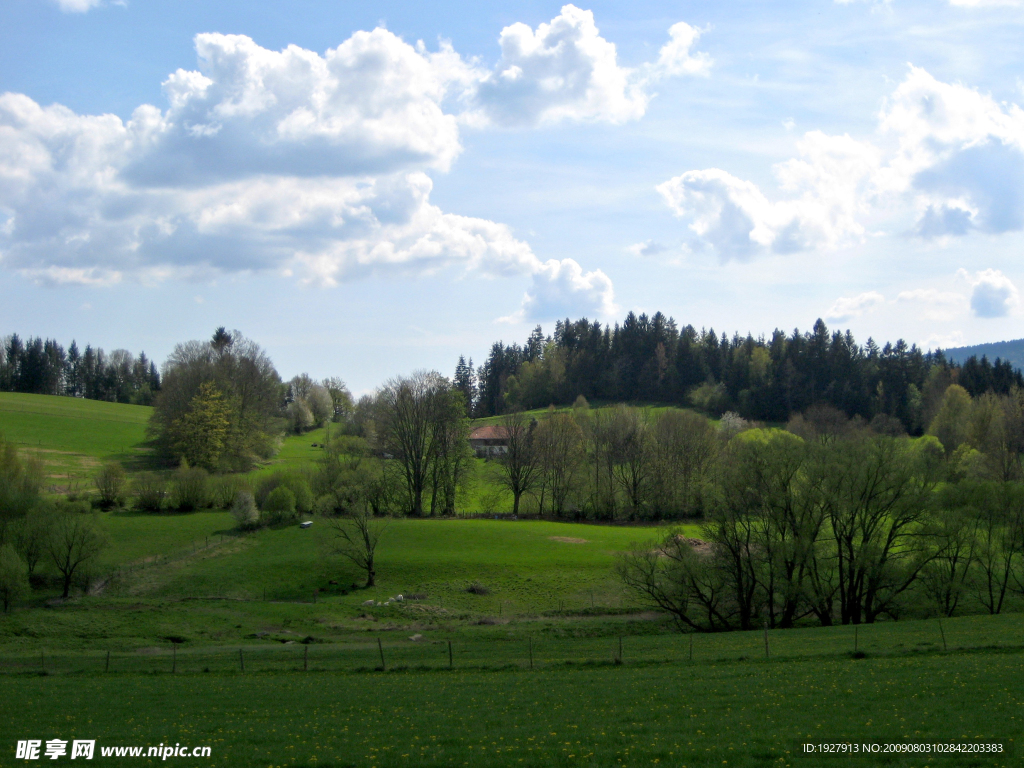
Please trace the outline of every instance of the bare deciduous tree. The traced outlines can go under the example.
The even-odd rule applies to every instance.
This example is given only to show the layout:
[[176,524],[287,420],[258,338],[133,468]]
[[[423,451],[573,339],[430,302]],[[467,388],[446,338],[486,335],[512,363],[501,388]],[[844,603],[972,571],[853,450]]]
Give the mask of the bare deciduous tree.
[[94,516],[88,512],[73,510],[62,510],[55,515],[47,548],[55,567],[61,573],[63,581],[62,597],[67,599],[75,573],[95,559],[107,544],[106,538],[100,530]]
[[330,519],[328,523],[330,535],[330,551],[347,559],[366,574],[366,588],[375,586],[376,567],[375,562],[375,552],[380,540],[388,526],[388,520],[384,518],[375,518],[367,511],[359,511],[348,517]]
[[507,441],[507,452],[499,456],[499,462],[501,469],[500,482],[513,496],[513,514],[518,516],[521,497],[531,491],[537,482],[539,475],[538,456],[533,437],[535,422],[528,421],[519,410],[503,416],[500,426]]

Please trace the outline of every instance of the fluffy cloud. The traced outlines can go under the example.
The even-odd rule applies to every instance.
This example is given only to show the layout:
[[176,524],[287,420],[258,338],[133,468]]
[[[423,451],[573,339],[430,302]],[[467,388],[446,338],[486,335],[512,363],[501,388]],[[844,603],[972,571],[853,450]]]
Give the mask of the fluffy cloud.
[[591,12],[567,4],[550,23],[541,23],[535,31],[522,22],[503,28],[500,37],[501,57],[493,71],[484,74],[475,92],[477,121],[506,126],[519,126],[556,123],[562,121],[601,121],[620,123],[639,118],[645,113],[649,97],[646,87],[662,77],[706,73],[712,63],[706,53],[690,53],[701,32],[685,23],[678,23],[669,28],[670,41],[660,50],[658,61],[638,70],[619,66],[615,45],[601,36]]
[[42,282],[104,285],[130,278],[150,282],[176,277],[206,278],[218,273],[273,270],[329,285],[381,271],[418,274],[456,265],[490,275],[537,275],[538,301],[552,301],[560,291],[568,298],[612,288],[604,275],[543,263],[501,223],[443,212],[430,202],[432,183],[425,170],[446,171],[460,150],[457,119],[442,108],[447,98],[466,85],[469,69],[447,46],[432,54],[408,45],[384,29],[358,33],[323,56],[292,46],[280,52],[265,50],[246,37],[210,34],[196,36],[199,71],[177,70],[164,84],[168,109],[143,104],[127,122],[113,115],[83,116],[59,105],[44,108],[23,94],[0,94],[0,263]]
[[869,145],[855,141],[848,136],[834,137],[811,131],[797,144],[802,157],[777,165],[775,169],[781,188],[796,195],[785,201],[771,203],[755,184],[739,179],[720,169],[690,171],[665,182],[656,188],[676,215],[690,220],[690,229],[724,258],[746,259],[763,252],[788,253],[818,246],[832,247],[863,234],[863,228],[856,216],[865,208],[864,195],[877,162],[877,151]]
[[[176,71],[163,83],[167,108],[142,104],[127,121],[113,115],[80,115],[60,105],[44,107],[21,94],[0,94],[0,264],[47,283],[107,284],[129,279],[205,278],[221,272],[272,270],[328,284],[379,271],[428,272],[455,264],[487,274],[535,276],[527,304],[538,312],[561,301],[597,308],[611,305],[611,283],[602,272],[585,272],[574,261],[542,262],[502,224],[441,211],[429,201],[432,183],[426,172],[446,172],[460,152],[459,123],[534,124],[570,119],[620,121],[641,116],[647,100],[643,85],[659,78],[706,70],[707,57],[689,54],[700,32],[684,24],[675,24],[656,64],[645,74],[618,66],[614,45],[601,38],[590,12],[566,5],[558,17],[534,31],[519,23],[501,32],[502,60],[493,72],[463,59],[446,43],[436,53],[407,43],[385,29],[359,32],[323,55],[294,46],[271,52],[242,35],[200,34],[195,39],[199,68]],[[96,0],[61,0],[66,10],[88,10]]]
[[873,291],[862,293],[853,297],[838,298],[824,316],[828,321],[843,322],[858,317],[884,303],[885,299],[880,293]]
[[566,317],[609,317],[617,311],[612,282],[600,269],[585,272],[577,262],[571,259],[547,261],[534,273],[531,286],[525,296],[520,310],[502,321],[515,322],[526,320],[548,320]]
[[973,289],[970,300],[971,309],[976,317],[987,318],[996,318],[1008,316],[1011,311],[1017,307],[1019,300],[1018,290],[1010,279],[999,270],[988,269],[971,275],[962,269],[959,274],[971,284]]
[[1024,229],[1024,111],[1015,105],[1002,105],[966,86],[939,82],[921,68],[913,67],[888,100],[879,117],[879,144],[811,131],[797,145],[800,156],[774,166],[783,199],[772,201],[755,185],[716,168],[686,172],[657,186],[670,208],[688,222],[693,233],[725,258],[745,259],[763,252],[781,253],[817,248],[832,248],[864,237],[866,216],[886,216],[894,209],[905,209],[915,222],[912,229],[924,238],[961,236],[973,231],[996,233]]
[[692,50],[703,31],[684,22],[678,22],[669,28],[670,40],[660,50],[658,60],[650,68],[650,73],[653,78],[658,78],[685,75],[708,75],[712,62],[710,56],[704,52],[691,53]]

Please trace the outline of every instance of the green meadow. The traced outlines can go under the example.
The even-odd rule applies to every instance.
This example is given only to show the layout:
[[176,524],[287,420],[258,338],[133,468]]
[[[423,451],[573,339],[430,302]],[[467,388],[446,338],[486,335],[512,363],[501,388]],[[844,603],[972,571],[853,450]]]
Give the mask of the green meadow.
[[[615,571],[618,553],[664,536],[666,527],[478,519],[392,519],[377,552],[377,587],[362,589],[363,576],[331,551],[329,521],[317,518],[309,530],[288,524],[241,535],[226,511],[146,514],[118,510],[99,514],[109,545],[93,569],[90,592],[62,602],[52,583],[0,618],[0,766],[14,765],[18,739],[96,739],[99,746],[210,745],[211,759],[167,758],[167,764],[249,766],[648,766],[1017,765],[1016,743],[1024,732],[1024,614],[887,622],[869,625],[693,635],[678,632],[668,617],[639,604],[623,590]],[[82,480],[106,460],[121,460],[131,472],[147,466],[146,408],[42,396],[0,395],[0,432],[44,461],[58,491],[63,473]],[[999,743],[1001,755],[804,756],[802,743]],[[284,440],[279,454],[254,474],[310,466],[328,435],[320,430]],[[466,511],[506,511],[488,476],[496,465],[478,460]],[[97,753],[96,764],[157,764],[161,758],[104,758]]]

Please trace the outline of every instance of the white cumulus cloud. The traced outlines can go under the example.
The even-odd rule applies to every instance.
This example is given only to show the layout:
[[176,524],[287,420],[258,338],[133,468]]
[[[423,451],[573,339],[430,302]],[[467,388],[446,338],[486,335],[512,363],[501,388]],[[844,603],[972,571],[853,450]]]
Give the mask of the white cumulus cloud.
[[766,252],[782,253],[818,248],[833,248],[865,237],[865,220],[905,209],[914,220],[913,230],[923,238],[963,236],[973,231],[997,233],[1024,229],[1024,111],[1016,105],[999,104],[965,85],[941,83],[920,67],[911,67],[906,79],[892,92],[879,116],[878,143],[811,131],[796,144],[800,156],[774,166],[780,195],[773,200],[756,185],[717,168],[689,171],[660,184],[657,188],[676,215],[687,220],[696,236],[726,259],[744,259]]
[[547,320],[568,317],[609,317],[618,310],[614,302],[613,283],[602,270],[585,271],[574,259],[552,260],[542,264],[533,275],[531,285],[523,300],[521,310],[500,320],[510,322],[516,322],[524,320]]
[[870,185],[878,154],[872,146],[844,136],[829,136],[817,131],[808,133],[797,145],[802,157],[776,165],[775,172],[782,189],[794,195],[787,200],[771,202],[754,183],[739,179],[720,169],[689,171],[656,187],[677,216],[689,219],[691,230],[726,259],[746,259],[763,252],[789,253],[819,246],[831,247],[864,234],[857,215],[865,209],[865,193]]
[[885,302],[884,296],[876,291],[870,291],[851,297],[842,297],[836,300],[825,315],[825,319],[837,322],[843,322],[860,316],[874,309]]
[[565,4],[558,16],[534,29],[522,22],[503,28],[500,37],[501,58],[491,72],[483,72],[475,93],[476,113],[472,121],[512,127],[572,121],[600,121],[619,123],[640,118],[645,112],[650,97],[646,86],[660,78],[688,74],[705,74],[712,64],[706,53],[690,53],[702,31],[682,22],[673,25],[669,30],[670,40],[660,51],[657,62],[637,69],[620,66],[616,46],[601,36],[592,12]]
[[226,272],[273,271],[328,285],[378,272],[420,274],[455,265],[490,276],[534,276],[531,305],[539,308],[559,301],[595,307],[612,294],[611,281],[601,272],[585,272],[574,262],[543,262],[502,223],[444,212],[429,201],[433,183],[425,171],[446,171],[460,151],[458,120],[444,105],[463,97],[474,72],[448,45],[433,53],[409,45],[385,29],[357,33],[323,55],[294,46],[276,52],[264,49],[243,35],[197,35],[198,70],[177,70],[164,84],[168,107],[141,105],[126,122],[115,115],[80,115],[61,105],[43,107],[23,94],[0,94],[0,264],[46,284],[106,285],[133,278],[148,283],[178,277],[205,278]]
[[970,301],[971,310],[976,316],[982,318],[996,318],[1008,316],[1019,304],[1019,293],[1013,282],[999,270],[989,269],[972,274],[960,269],[959,275],[973,286]]

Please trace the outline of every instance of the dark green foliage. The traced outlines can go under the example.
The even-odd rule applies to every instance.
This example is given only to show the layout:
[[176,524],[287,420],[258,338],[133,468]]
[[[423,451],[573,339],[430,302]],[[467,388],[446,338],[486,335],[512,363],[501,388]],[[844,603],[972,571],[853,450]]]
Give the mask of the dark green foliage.
[[170,484],[170,504],[176,509],[183,511],[192,511],[208,507],[210,500],[209,489],[210,483],[209,474],[203,469],[199,467],[191,467],[184,463],[173,473]]
[[66,352],[56,340],[31,338],[23,343],[16,333],[0,340],[0,391],[69,396],[149,406],[160,387],[160,378],[155,365],[142,352],[137,358],[122,348],[108,355],[101,349],[87,346],[83,355],[74,340]]
[[257,504],[261,509],[266,510],[272,493],[280,488],[288,489],[294,504],[293,511],[305,515],[313,510],[313,497],[307,473],[299,470],[279,470],[258,480],[254,496]]
[[809,333],[775,331],[770,338],[718,335],[712,330],[697,331],[693,326],[678,327],[675,321],[658,312],[652,316],[630,314],[612,329],[586,319],[557,321],[553,336],[545,338],[538,326],[524,345],[496,343],[477,372],[478,394],[475,405],[476,416],[495,416],[513,409],[545,408],[550,403],[568,405],[581,395],[591,400],[660,402],[684,405],[691,404],[715,415],[731,409],[748,419],[782,422],[816,404],[827,403],[850,417],[857,415],[868,421],[880,413],[898,419],[909,433],[919,434],[930,420],[935,395],[928,391],[931,372],[937,369],[958,380],[973,397],[989,391],[1005,395],[1013,386],[1024,387],[1023,375],[1006,362],[969,358],[961,366],[951,362],[940,352],[927,353],[901,340],[880,347],[871,339],[859,346],[849,332],[829,331],[820,319]]
[[94,477],[94,481],[99,495],[100,508],[107,510],[121,505],[126,497],[128,482],[127,475],[123,467],[114,461],[104,465]]
[[140,473],[133,478],[131,485],[131,493],[134,498],[135,510],[147,512],[159,512],[163,507],[167,494],[167,480],[157,473]]
[[296,500],[294,495],[288,487],[281,485],[269,493],[262,508],[265,518],[270,522],[278,522],[290,519],[296,514]]

